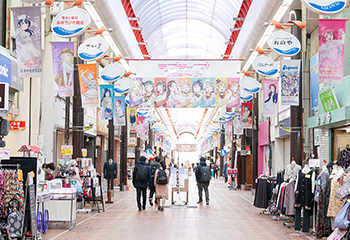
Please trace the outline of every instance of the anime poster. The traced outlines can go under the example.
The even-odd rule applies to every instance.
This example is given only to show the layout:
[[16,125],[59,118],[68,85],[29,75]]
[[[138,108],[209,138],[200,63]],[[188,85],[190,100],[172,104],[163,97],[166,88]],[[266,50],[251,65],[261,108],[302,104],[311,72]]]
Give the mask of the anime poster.
[[155,102],[154,106],[155,108],[162,107],[167,107],[166,94],[166,78],[155,78],[154,82],[155,90],[155,97],[154,102]]
[[227,85],[227,78],[218,78],[215,80],[216,86],[215,103],[216,101],[215,107],[220,107],[226,105],[228,102]]
[[129,107],[133,108],[138,107],[142,104],[142,97],[143,99],[142,92],[142,78],[138,77],[134,78],[133,79],[133,86],[129,93],[127,98],[129,106]]
[[163,145],[163,136],[161,134],[157,133],[154,134],[155,138],[155,144],[153,145],[160,147],[164,146]]
[[154,79],[152,78],[145,78],[147,79],[143,79],[142,98],[143,98],[142,101],[141,107],[144,108],[154,108],[155,96],[155,90]]
[[310,81],[311,95],[311,99],[312,115],[315,116],[318,112],[318,95],[319,89],[318,76],[319,72],[318,65],[318,53],[310,59]]
[[113,107],[114,99],[113,101],[114,95],[114,86],[112,85],[100,85],[100,98],[101,114],[101,118],[104,119],[112,119],[113,117]]
[[227,92],[227,97],[228,99],[227,108],[235,108],[240,106],[240,91],[239,84],[240,78],[227,78],[227,87],[228,85]]
[[208,149],[213,149],[214,147],[214,140],[213,136],[210,136],[208,140]]
[[212,147],[214,148],[219,146],[219,138],[218,133],[214,134],[212,136]]
[[125,125],[125,105],[125,96],[114,96],[114,118],[113,116],[114,121],[114,125]]
[[299,92],[300,60],[281,60],[281,104],[283,105],[287,105],[298,106],[299,104]]
[[139,117],[138,115],[137,120],[137,137],[141,138],[142,139],[148,139],[148,125],[145,120],[145,117]]
[[230,142],[232,142],[233,130],[233,122],[231,121],[226,121],[225,124],[225,145],[231,145]]
[[82,98],[82,104],[83,108],[92,107],[98,107],[99,105],[99,100],[98,87],[96,69],[96,64],[78,64],[79,79]]
[[74,62],[74,42],[51,42],[52,49],[53,71],[53,77],[55,85],[54,92],[55,96],[66,97],[73,96]]
[[263,100],[264,98],[263,107],[263,116],[266,117],[274,117],[277,115],[278,97],[278,79],[264,79],[263,82]]
[[17,8],[12,8],[13,12],[13,19],[15,27],[16,48],[17,52],[18,66],[18,77],[40,77],[43,75],[42,68],[42,59],[41,36],[41,7],[19,7]]
[[252,111],[252,107],[253,103],[242,103],[241,117],[242,125],[243,128],[252,128],[252,120],[253,116]]
[[204,101],[203,106],[204,108],[215,107],[215,78],[208,78],[204,80]]
[[267,176],[269,176],[270,175],[268,163],[270,156],[270,148],[267,146],[265,146],[263,150],[263,155],[264,167],[263,174]]
[[167,78],[167,92],[166,97],[167,107],[170,108],[175,108],[179,107],[179,103],[180,93],[178,85],[178,79],[176,78]]
[[344,46],[345,41],[346,19],[319,19],[319,70],[318,83],[330,83],[341,84],[343,79],[343,68]]
[[200,78],[191,78],[192,90],[191,108],[199,108],[203,107],[204,100],[203,83],[202,79]]
[[137,110],[138,109],[134,108],[127,107],[127,120],[128,128],[130,133],[136,133],[137,129]]
[[180,92],[179,107],[182,108],[190,108],[191,106],[192,95],[191,90],[191,79],[189,78],[179,78],[179,86]]
[[240,109],[236,108],[234,116],[233,127],[234,125],[234,134],[237,135],[243,135],[243,125],[241,116],[241,112]]

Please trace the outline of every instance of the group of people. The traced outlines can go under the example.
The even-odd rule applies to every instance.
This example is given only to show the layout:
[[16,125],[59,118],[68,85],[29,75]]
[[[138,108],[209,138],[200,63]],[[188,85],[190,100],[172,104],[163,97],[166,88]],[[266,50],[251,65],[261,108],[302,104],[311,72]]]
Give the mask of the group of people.
[[50,181],[54,179],[55,178],[53,172],[54,174],[54,170],[56,169],[54,164],[53,162],[51,163],[45,164],[47,163],[42,164],[42,169],[44,170],[45,174],[45,180]]

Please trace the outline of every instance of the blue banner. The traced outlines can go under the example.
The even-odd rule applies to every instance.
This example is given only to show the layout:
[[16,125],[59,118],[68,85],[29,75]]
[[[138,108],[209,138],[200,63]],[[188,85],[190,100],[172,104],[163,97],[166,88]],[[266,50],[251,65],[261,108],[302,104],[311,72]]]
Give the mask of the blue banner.
[[318,110],[318,94],[319,90],[318,75],[319,72],[318,67],[318,53],[310,59],[310,77],[311,93],[311,97],[312,115],[314,116],[317,114]]

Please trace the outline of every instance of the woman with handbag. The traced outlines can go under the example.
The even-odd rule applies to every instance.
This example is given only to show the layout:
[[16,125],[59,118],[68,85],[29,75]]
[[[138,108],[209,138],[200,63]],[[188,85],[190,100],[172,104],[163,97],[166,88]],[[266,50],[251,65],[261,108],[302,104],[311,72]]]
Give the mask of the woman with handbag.
[[[168,198],[168,194],[169,174],[169,170],[166,169],[166,165],[164,160],[160,161],[160,168],[156,170],[154,180],[154,184],[156,187],[156,196],[158,204],[158,210],[163,211],[164,211],[164,206],[165,202]],[[160,199],[162,199],[162,204],[160,204]]]

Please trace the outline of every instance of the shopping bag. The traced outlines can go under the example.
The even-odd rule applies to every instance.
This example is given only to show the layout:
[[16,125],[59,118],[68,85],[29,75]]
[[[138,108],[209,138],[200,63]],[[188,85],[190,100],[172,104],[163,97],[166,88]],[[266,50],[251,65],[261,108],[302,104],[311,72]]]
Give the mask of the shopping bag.
[[350,204],[348,201],[343,207],[338,214],[335,219],[334,227],[336,228],[343,229],[347,229],[350,223],[347,218],[348,217],[348,213]]
[[342,229],[336,228],[332,233],[327,239],[328,240],[341,240],[346,233],[347,231]]

